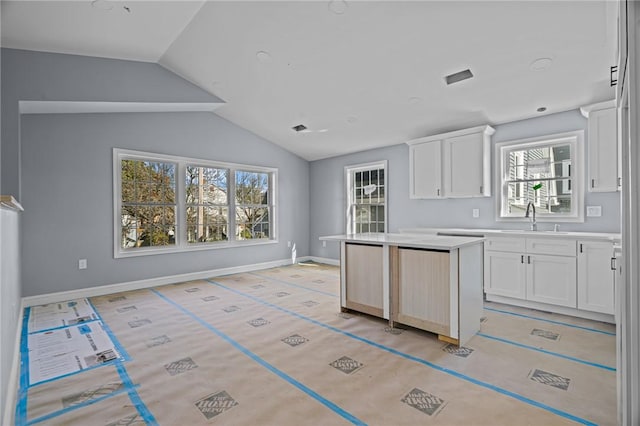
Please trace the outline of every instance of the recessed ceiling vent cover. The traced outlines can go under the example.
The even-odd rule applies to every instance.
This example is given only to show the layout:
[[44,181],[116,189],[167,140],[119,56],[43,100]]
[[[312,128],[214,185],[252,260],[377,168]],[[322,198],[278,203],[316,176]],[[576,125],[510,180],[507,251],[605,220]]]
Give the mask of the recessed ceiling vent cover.
[[472,72],[468,69],[452,74],[448,75],[445,78],[447,85],[449,85],[468,79],[472,78],[473,76]]
[[292,129],[297,132],[301,132],[307,130],[307,127],[305,125],[301,124],[298,125],[294,126],[293,125]]

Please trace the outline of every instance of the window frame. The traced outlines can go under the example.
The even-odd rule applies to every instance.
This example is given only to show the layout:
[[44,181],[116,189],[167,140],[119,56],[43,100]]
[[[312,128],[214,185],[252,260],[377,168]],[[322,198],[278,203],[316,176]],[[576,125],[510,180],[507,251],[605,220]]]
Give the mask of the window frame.
[[388,211],[388,193],[389,189],[388,180],[388,160],[380,160],[382,161],[345,166],[344,169],[344,177],[346,196],[346,234],[355,234],[355,209],[356,203],[354,203],[352,198],[354,186],[354,176],[355,172],[370,170],[376,170],[383,169],[384,171],[384,220],[384,233],[388,233],[388,224],[389,220]]
[[[114,258],[124,258],[151,255],[240,247],[278,243],[278,195],[277,191],[278,175],[278,168],[216,161],[118,148],[114,148],[112,156],[113,184],[113,248]],[[121,247],[121,218],[122,198],[121,161],[128,159],[142,161],[154,161],[176,164],[175,176],[176,182],[175,244],[170,246],[138,247],[125,249]],[[187,243],[186,202],[186,172],[187,166],[220,168],[229,170],[228,208],[229,212],[228,229],[234,231],[229,233],[228,240],[222,241]],[[268,204],[270,210],[269,233],[269,238],[264,238],[237,240],[235,236],[235,171],[255,172],[268,174],[269,193]]]
[[531,148],[564,145],[570,145],[571,153],[570,157],[572,169],[571,180],[571,213],[556,213],[536,212],[536,222],[584,222],[584,178],[585,174],[584,147],[584,131],[580,130],[536,137],[496,143],[494,148],[495,162],[495,185],[496,189],[495,206],[495,220],[499,222],[527,222],[531,219],[520,215],[506,214],[508,201],[508,186],[506,182],[508,178],[508,153],[514,150],[522,150]]

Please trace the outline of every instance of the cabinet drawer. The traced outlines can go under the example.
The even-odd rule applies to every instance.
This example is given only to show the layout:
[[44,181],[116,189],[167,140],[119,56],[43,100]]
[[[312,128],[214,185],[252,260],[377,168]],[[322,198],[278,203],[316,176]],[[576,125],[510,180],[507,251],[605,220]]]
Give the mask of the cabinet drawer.
[[526,249],[527,253],[536,254],[558,255],[569,256],[576,256],[576,240],[571,240],[552,238],[526,238]]
[[525,240],[524,238],[504,237],[493,237],[485,239],[485,250],[495,251],[514,252],[524,252],[526,247]]

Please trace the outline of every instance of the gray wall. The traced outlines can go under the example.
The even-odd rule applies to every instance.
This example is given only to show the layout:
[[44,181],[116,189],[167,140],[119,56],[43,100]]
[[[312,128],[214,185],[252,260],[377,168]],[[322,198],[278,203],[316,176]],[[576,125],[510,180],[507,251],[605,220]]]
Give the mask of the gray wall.
[[[215,102],[219,100],[155,64],[11,50],[4,49],[2,61],[3,141],[2,166],[3,182],[7,191],[15,191],[21,185],[22,224],[22,297],[165,276],[290,258],[287,241],[296,242],[298,256],[307,256],[309,232],[308,162],[212,113],[132,113],[18,115],[17,102],[24,99],[159,102]],[[112,151],[114,147],[247,164],[275,167],[279,168],[278,207],[279,243],[273,244],[117,259],[113,259],[113,222]],[[88,269],[78,270],[79,258],[88,259]]]
[[2,125],[2,152],[1,156],[2,186],[2,194],[12,194],[20,200],[21,196],[19,177],[20,173],[20,153],[18,100],[58,101],[158,102],[221,102],[220,99],[206,92],[157,64],[90,57],[9,49],[2,49]]
[[[329,242],[325,248],[319,240],[320,236],[345,233],[346,203],[344,184],[344,166],[388,159],[388,200],[389,232],[397,232],[399,228],[416,227],[446,227],[522,229],[522,224],[495,221],[495,197],[463,199],[413,200],[409,199],[409,148],[405,144],[311,162],[310,167],[310,255],[337,259],[339,255],[338,244]],[[578,110],[573,110],[495,126],[496,131],[492,138],[492,149],[494,143],[583,129],[587,140],[587,121]],[[567,231],[620,232],[620,193],[593,193],[585,192],[585,205],[602,205],[602,217],[585,217],[585,223],[561,223],[561,229]],[[539,229],[552,229],[553,223],[540,223]],[[475,207],[480,210],[480,218],[472,218],[472,211]]]

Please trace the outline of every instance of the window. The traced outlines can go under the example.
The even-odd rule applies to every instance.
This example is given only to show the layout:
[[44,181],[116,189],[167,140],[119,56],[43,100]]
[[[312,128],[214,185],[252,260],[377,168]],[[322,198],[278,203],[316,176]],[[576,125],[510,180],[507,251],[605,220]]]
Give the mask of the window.
[[387,224],[386,195],[387,181],[386,176],[387,161],[345,167],[345,174],[347,198],[347,233],[387,232]]
[[583,176],[582,131],[525,140],[505,142],[496,144],[496,162],[499,175],[498,205],[499,219],[528,220],[524,218],[527,206],[530,202],[536,207],[536,217],[542,221],[546,218],[552,221],[583,221],[583,199],[581,190]]
[[277,169],[208,161],[115,149],[114,154],[114,165],[115,257],[121,257],[199,249],[216,248],[276,241],[275,226],[275,188],[277,177]]

